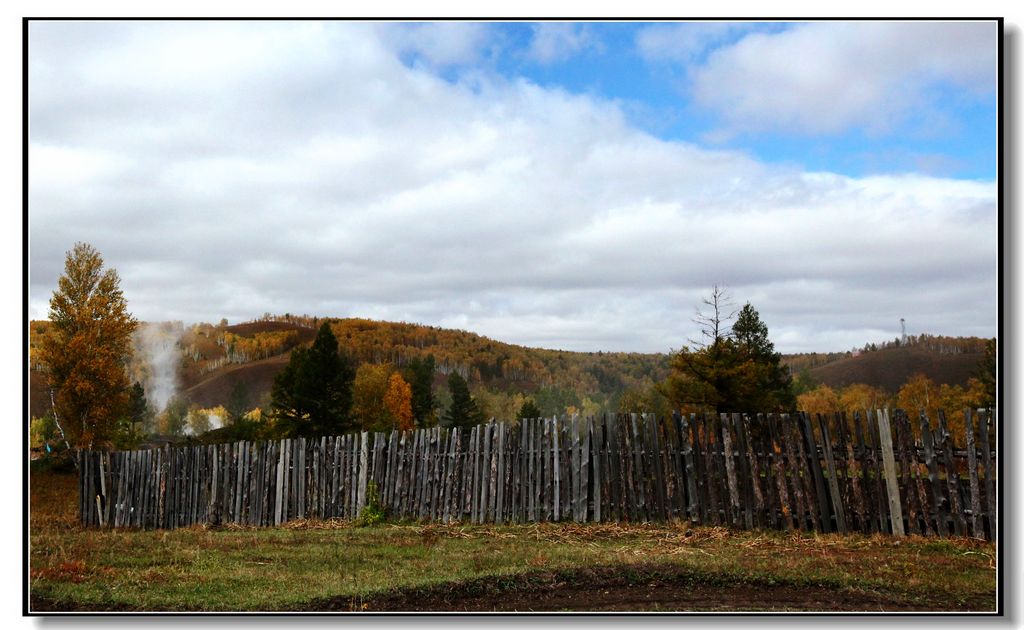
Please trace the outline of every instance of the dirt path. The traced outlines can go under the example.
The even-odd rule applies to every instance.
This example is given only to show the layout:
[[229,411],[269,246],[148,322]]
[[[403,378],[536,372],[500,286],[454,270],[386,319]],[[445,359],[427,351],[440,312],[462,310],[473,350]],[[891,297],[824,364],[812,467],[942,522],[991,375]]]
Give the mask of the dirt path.
[[489,577],[458,584],[448,584],[416,589],[404,589],[362,601],[339,597],[310,602],[303,610],[428,611],[763,611],[851,611],[877,612],[957,610],[961,612],[991,610],[993,598],[971,603],[966,607],[952,607],[949,602],[919,600],[895,594],[816,586],[780,585],[763,583],[709,582],[686,568],[670,565],[630,565],[598,567],[576,571],[540,572],[514,576]]

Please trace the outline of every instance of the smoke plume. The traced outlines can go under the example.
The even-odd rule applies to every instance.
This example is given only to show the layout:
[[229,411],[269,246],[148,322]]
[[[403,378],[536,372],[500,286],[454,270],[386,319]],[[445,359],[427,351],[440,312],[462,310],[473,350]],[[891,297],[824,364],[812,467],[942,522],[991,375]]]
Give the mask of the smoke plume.
[[179,321],[167,323],[144,323],[137,329],[135,339],[136,350],[141,353],[145,365],[143,385],[145,389],[147,400],[154,409],[163,410],[178,388],[177,379],[177,365],[181,358],[177,345],[184,329]]

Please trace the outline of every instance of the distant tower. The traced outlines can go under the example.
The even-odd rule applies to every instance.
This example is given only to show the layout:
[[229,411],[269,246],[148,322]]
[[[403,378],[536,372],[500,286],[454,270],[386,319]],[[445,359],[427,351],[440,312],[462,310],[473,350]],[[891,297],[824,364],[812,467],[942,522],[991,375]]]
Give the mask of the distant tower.
[[900,317],[901,329],[901,341],[900,345],[905,347],[907,339],[906,334],[905,319]]

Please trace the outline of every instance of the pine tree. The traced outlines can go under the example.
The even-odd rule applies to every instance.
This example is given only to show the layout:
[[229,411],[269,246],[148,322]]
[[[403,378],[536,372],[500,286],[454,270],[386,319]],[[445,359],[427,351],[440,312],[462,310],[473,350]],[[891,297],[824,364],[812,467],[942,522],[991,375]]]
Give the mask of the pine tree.
[[703,346],[695,341],[696,349],[684,347],[672,360],[673,373],[663,388],[676,406],[688,406],[707,411],[722,412],[755,412],[791,409],[795,403],[790,376],[768,336],[768,330],[755,309],[748,302],[741,310],[731,329],[727,330],[724,324],[735,315],[725,313],[729,298],[719,287],[715,287],[712,296],[703,302],[712,308],[707,314],[699,312],[695,321],[702,326]]
[[448,386],[451,394],[452,402],[442,421],[442,426],[449,428],[454,427],[467,428],[483,422],[484,418],[475,401],[470,394],[467,383],[457,371],[452,371],[448,378]]
[[775,352],[774,345],[769,339],[767,326],[760,318],[758,313],[748,301],[740,311],[732,329],[736,349],[745,364],[745,373],[741,390],[734,393],[734,404],[737,410],[750,411],[778,411],[792,408],[795,403],[792,380],[787,368],[781,364],[781,353]]
[[543,416],[541,412],[532,398],[525,400],[517,415],[518,420],[539,418]]
[[44,338],[39,358],[48,368],[55,423],[68,446],[90,448],[111,446],[117,431],[117,423],[129,414],[129,381],[126,368],[132,353],[131,337],[138,324],[128,311],[116,269],[103,270],[103,259],[96,249],[85,243],[77,243],[66,256],[64,272],[50,301],[49,319],[52,323],[51,333]]
[[316,339],[310,348],[297,348],[293,350],[288,366],[275,377],[271,393],[272,414],[277,424],[277,433],[283,437],[339,435],[356,428],[350,417],[351,397],[351,388],[355,373],[350,360],[339,353],[337,341],[328,322],[324,322],[319,329]]
[[433,386],[435,367],[435,357],[431,354],[424,359],[414,358],[406,365],[407,380],[412,390],[412,410],[416,426],[421,427],[429,426],[433,420],[435,403],[433,392]]

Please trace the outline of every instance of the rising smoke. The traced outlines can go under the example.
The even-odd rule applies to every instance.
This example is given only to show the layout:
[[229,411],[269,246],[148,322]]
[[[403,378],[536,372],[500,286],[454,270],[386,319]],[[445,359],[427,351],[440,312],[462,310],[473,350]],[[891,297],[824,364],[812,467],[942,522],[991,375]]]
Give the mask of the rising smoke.
[[178,388],[177,379],[177,366],[180,360],[178,342],[184,332],[181,322],[168,322],[166,323],[142,323],[135,333],[135,344],[136,352],[143,361],[142,382],[149,404],[157,411],[163,410]]

